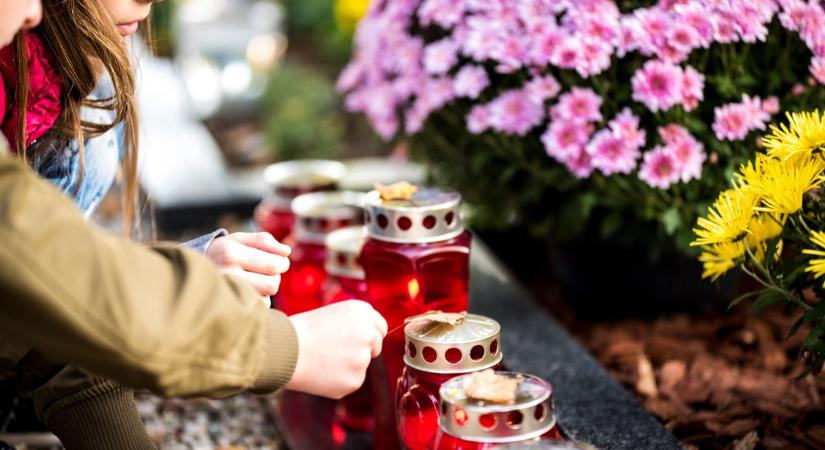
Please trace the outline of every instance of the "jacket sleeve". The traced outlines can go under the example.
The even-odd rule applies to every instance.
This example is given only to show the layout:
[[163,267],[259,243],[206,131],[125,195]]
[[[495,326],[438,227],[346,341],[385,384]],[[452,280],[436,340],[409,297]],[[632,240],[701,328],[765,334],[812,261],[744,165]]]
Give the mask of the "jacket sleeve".
[[221,228],[210,233],[198,237],[180,244],[180,247],[192,250],[202,255],[206,255],[208,248],[215,239],[226,236],[230,233],[225,229]]
[[284,385],[292,375],[297,358],[297,338],[289,320],[281,313],[263,308],[254,289],[242,282],[219,274],[209,261],[193,252],[164,244],[149,249],[89,227],[68,199],[41,180],[20,162],[0,155],[0,327],[58,361],[70,362],[127,386],[147,389],[164,396],[225,396],[244,390],[267,393]]

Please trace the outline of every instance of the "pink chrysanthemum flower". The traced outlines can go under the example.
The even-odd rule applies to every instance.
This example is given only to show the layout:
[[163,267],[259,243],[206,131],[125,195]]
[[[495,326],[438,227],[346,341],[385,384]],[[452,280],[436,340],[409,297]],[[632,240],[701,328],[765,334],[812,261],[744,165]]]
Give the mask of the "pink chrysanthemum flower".
[[385,116],[378,118],[373,118],[371,122],[377,134],[386,141],[391,139],[397,132],[399,128],[399,123],[397,118],[394,114],[390,116]]
[[683,140],[692,139],[692,137],[686,129],[676,124],[668,124],[668,125],[659,127],[657,130],[659,135],[666,145],[671,145]]
[[595,93],[592,89],[586,88],[574,87],[568,92],[560,96],[558,103],[551,110],[551,117],[555,120],[590,121],[599,121],[603,119],[600,110],[602,102],[602,98]]
[[489,129],[490,125],[488,120],[489,112],[485,105],[476,105],[471,109],[466,118],[467,129],[474,134],[478,134]]
[[575,69],[582,57],[583,51],[584,51],[580,41],[572,37],[568,37],[560,42],[553,50],[550,56],[550,62],[554,65],[566,69]]
[[778,97],[774,96],[770,96],[763,100],[761,106],[763,111],[770,115],[776,115],[780,110],[780,103]]
[[668,43],[678,51],[687,55],[694,49],[701,45],[701,37],[696,29],[688,23],[680,22],[676,22],[666,33]]
[[825,84],[825,57],[814,57],[811,61],[809,69],[814,78],[821,84]]
[[804,14],[800,26],[800,37],[810,46],[817,41],[822,32],[823,28],[825,28],[825,11],[821,5],[815,2],[811,2],[806,5]]
[[452,80],[446,77],[425,79],[421,88],[418,92],[417,97],[410,108],[406,111],[405,118],[405,131],[409,134],[415,134],[420,130],[430,113],[444,106],[454,98],[453,85]]
[[592,174],[594,168],[592,163],[592,159],[588,153],[586,152],[584,148],[580,147],[575,154],[564,160],[563,163],[572,174],[577,178],[584,179],[588,177]]
[[491,51],[496,45],[500,38],[500,34],[495,21],[481,16],[468,16],[461,26],[456,32],[456,38],[460,44],[463,54],[468,56],[476,61],[482,62],[492,57]]
[[697,32],[699,45],[704,48],[708,48],[712,42],[714,30],[712,21],[708,14],[705,6],[698,2],[689,2],[675,5],[674,9],[678,16],[678,21],[683,22],[691,26]]
[[621,19],[621,26],[616,49],[617,56],[621,58],[633,51],[639,49],[639,44],[643,38],[646,38],[645,31],[641,29],[638,19],[632,16],[626,16]]
[[770,114],[764,110],[762,100],[758,97],[751,97],[747,95],[743,95],[743,99],[741,103],[748,117],[748,126],[750,130],[758,129],[763,130],[766,128],[766,124],[770,121]]
[[457,61],[457,46],[450,38],[446,38],[433,43],[424,48],[423,61],[423,65],[426,71],[431,74],[438,75],[444,74],[452,68]]
[[567,33],[555,26],[537,33],[530,43],[530,48],[528,51],[528,57],[531,63],[540,66],[546,65],[551,62],[553,53],[565,37]]
[[684,69],[682,81],[682,93],[681,91],[682,100],[681,105],[685,111],[693,111],[704,98],[704,76],[692,67],[688,66]]
[[499,64],[496,66],[496,70],[501,73],[511,73],[520,68],[528,59],[529,43],[525,36],[515,35],[505,35],[494,48],[492,56]]
[[505,133],[523,136],[529,131],[540,123],[544,118],[544,109],[540,103],[533,100],[526,93],[521,90],[511,90],[503,93],[498,97],[489,103],[490,117],[489,119],[491,128]]
[[580,152],[588,141],[593,129],[592,124],[575,121],[557,120],[552,122],[546,131],[541,135],[541,140],[548,155],[563,163],[567,160]]
[[667,110],[681,101],[682,97],[683,74],[681,69],[675,65],[659,61],[649,61],[633,75],[631,82],[633,94],[633,99],[644,104],[652,111]]
[[750,130],[748,126],[750,119],[746,110],[739,104],[734,103],[721,106],[714,109],[714,120],[712,127],[717,138],[723,140],[735,141],[744,139]]
[[803,2],[798,0],[791,0],[789,1],[785,1],[783,7],[783,12],[779,14],[780,23],[787,29],[791,31],[799,31],[808,13],[807,5]]
[[480,93],[489,85],[489,79],[487,73],[481,66],[469,65],[461,68],[456,75],[454,81],[454,91],[457,96],[462,97],[467,97],[473,99],[477,98]]
[[640,29],[643,31],[642,40],[639,44],[641,52],[651,56],[665,39],[665,34],[670,27],[672,20],[667,12],[659,8],[653,7],[651,8],[644,8],[635,10],[633,15],[638,21]]
[[639,178],[650,186],[662,189],[666,189],[679,180],[679,175],[673,155],[666,148],[659,146],[645,153],[643,159],[639,173]]
[[600,41],[592,40],[586,40],[583,45],[583,51],[582,56],[576,64],[576,70],[582,77],[586,78],[600,73],[610,67],[613,47]]
[[630,109],[626,107],[607,124],[612,131],[614,135],[625,142],[629,147],[639,149],[645,145],[646,137],[645,131],[639,128],[640,120],[638,116],[634,115]]
[[717,107],[714,111],[715,116],[713,126],[714,132],[719,139],[734,140],[739,140],[744,139],[750,131],[759,129],[764,130],[768,121],[770,121],[771,114],[764,108],[762,100],[758,97],[751,97],[744,94],[741,103],[732,103]]
[[531,98],[537,101],[543,102],[556,96],[560,91],[561,87],[557,80],[553,76],[548,74],[548,75],[533,77],[524,87],[525,90]]
[[721,43],[729,43],[736,42],[738,38],[736,18],[726,13],[721,13],[713,16],[714,22],[713,21],[714,29],[714,41]]
[[609,129],[602,129],[595,133],[592,139],[585,148],[591,158],[592,166],[606,175],[610,175],[616,173],[629,173],[636,167],[636,163],[640,155],[638,147],[633,147],[629,145],[622,139],[617,136]]
[[406,134],[411,135],[416,133],[421,130],[425,121],[433,109],[425,100],[419,98],[414,101],[410,107],[405,111],[404,118],[404,128]]
[[690,134],[687,130],[680,126],[675,124],[671,124],[659,128],[660,135],[665,143],[665,149],[672,155],[678,177],[682,182],[686,182],[692,179],[699,179],[701,175],[703,163],[707,158],[703,145]]
[[407,72],[411,70],[412,66],[419,67],[424,45],[420,38],[405,35],[394,38],[392,43],[393,53],[393,58],[380,58],[378,61],[388,73],[398,74]]
[[421,5],[418,11],[418,15],[423,25],[437,24],[444,28],[449,28],[459,23],[464,14],[464,3],[459,1],[449,0],[424,0]]

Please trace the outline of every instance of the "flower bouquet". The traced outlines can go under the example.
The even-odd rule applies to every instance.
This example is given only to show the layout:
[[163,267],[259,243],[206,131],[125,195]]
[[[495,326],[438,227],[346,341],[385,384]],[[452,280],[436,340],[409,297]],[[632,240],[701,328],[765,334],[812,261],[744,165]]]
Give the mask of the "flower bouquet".
[[672,245],[691,253],[692,226],[740,164],[754,156],[756,139],[780,109],[796,110],[825,99],[825,11],[819,2],[796,0],[664,0],[658,1],[558,0],[375,0],[356,30],[354,56],[337,81],[339,90],[346,93],[346,108],[366,115],[375,130],[383,139],[408,142],[415,153],[429,163],[436,181],[456,187],[474,208],[474,226],[484,228],[527,227],[538,236],[551,235],[558,239],[601,236],[621,239],[656,249]]
[[813,371],[820,372],[825,362],[825,301],[825,283],[825,203],[821,197],[821,186],[825,179],[825,116],[817,112],[788,114],[789,124],[771,128],[772,132],[762,140],[767,153],[758,153],[752,161],[742,165],[735,175],[731,188],[721,192],[705,216],[698,219],[695,230],[696,238],[692,244],[703,249],[699,258],[704,267],[704,277],[715,279],[737,266],[757,282],[760,288],[736,298],[730,306],[746,300],[753,300],[753,311],[757,312],[782,301],[802,312],[789,332],[791,336],[804,324],[809,324],[810,331],[801,348]]

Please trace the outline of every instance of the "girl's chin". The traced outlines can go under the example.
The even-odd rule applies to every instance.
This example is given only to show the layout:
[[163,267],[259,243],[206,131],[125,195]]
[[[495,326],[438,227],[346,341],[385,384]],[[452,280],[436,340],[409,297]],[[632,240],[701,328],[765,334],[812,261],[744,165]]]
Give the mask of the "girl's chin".
[[139,25],[138,21],[131,22],[122,24],[118,24],[116,27],[118,31],[121,36],[126,37],[130,36],[136,33],[138,29]]

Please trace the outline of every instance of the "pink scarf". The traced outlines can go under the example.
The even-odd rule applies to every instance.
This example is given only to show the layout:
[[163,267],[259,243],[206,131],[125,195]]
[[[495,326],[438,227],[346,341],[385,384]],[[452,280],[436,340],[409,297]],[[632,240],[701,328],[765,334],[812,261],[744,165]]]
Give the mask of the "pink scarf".
[[[29,89],[27,100],[25,134],[25,146],[29,146],[53,127],[61,111],[62,80],[54,69],[52,53],[46,46],[41,37],[34,33],[27,32],[25,37],[28,57]],[[17,141],[20,112],[15,106],[15,91],[18,83],[18,79],[14,63],[15,59],[12,45],[0,49],[0,129],[14,148]]]

